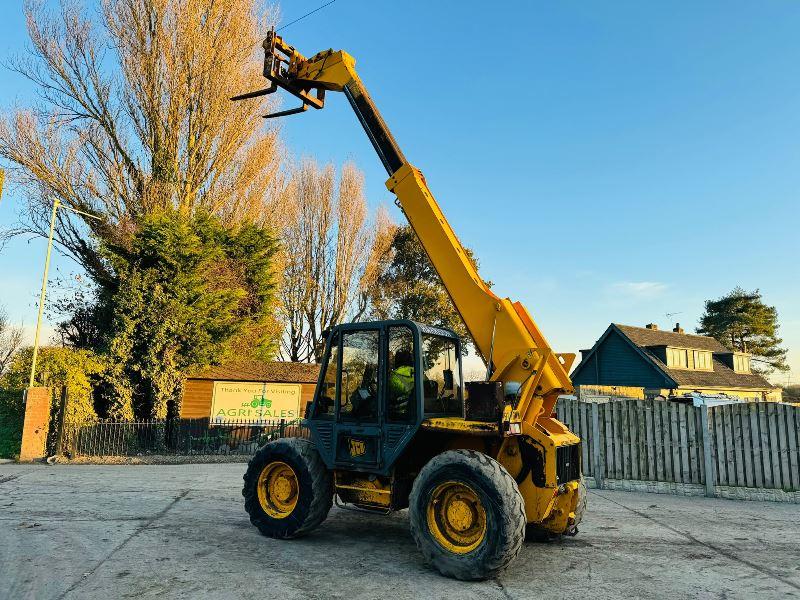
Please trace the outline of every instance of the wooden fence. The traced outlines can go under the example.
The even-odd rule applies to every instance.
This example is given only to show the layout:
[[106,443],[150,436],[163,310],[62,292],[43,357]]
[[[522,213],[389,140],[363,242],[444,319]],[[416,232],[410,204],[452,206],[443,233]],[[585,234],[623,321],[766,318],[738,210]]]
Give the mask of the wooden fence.
[[707,495],[714,495],[714,486],[733,486],[800,491],[800,407],[773,403],[744,403],[707,408],[656,400],[625,400],[602,404],[561,399],[557,405],[557,417],[582,438],[582,461],[584,474],[595,478],[600,487],[604,479],[633,480],[705,485]]

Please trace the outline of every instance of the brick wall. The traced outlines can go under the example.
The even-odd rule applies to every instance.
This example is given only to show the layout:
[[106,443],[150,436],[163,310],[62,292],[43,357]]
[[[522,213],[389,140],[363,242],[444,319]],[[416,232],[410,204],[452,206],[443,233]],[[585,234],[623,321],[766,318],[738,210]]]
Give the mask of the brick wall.
[[49,425],[50,415],[50,407],[51,389],[46,387],[37,387],[26,390],[25,410],[22,439],[19,462],[27,462],[37,460],[45,457],[46,448],[45,448]]

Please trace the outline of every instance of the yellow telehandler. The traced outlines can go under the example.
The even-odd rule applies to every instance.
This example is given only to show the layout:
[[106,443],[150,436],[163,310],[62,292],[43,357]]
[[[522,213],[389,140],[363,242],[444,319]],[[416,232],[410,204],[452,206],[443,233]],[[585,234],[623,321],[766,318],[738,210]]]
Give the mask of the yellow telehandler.
[[437,271],[487,367],[486,381],[462,382],[460,341],[454,332],[404,320],[340,324],[326,332],[326,346],[314,398],[306,408],[304,423],[310,431],[310,439],[290,438],[269,442],[254,455],[244,476],[245,507],[253,524],[266,536],[294,539],[322,524],[334,502],[382,513],[408,508],[412,535],[427,560],[444,575],[468,581],[494,577],[516,557],[526,536],[575,535],[586,501],[581,478],[580,439],[552,416],[557,397],[573,390],[568,374],[575,355],[554,353],[525,308],[518,302],[496,296],[478,274],[433,197],[421,172],[407,161],[355,71],[355,59],[343,51],[326,50],[307,59],[272,30],[265,41],[264,76],[271,82],[268,88],[234,97],[238,101],[284,90],[301,100],[301,106],[266,116],[277,117],[324,107],[326,92],[343,92],[390,176],[387,183]]

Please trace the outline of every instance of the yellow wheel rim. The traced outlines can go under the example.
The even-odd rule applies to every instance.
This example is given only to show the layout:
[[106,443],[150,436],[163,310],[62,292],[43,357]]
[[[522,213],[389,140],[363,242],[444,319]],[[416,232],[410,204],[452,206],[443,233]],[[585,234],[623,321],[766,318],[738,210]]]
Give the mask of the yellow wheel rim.
[[447,550],[456,554],[466,554],[478,547],[485,538],[487,526],[485,510],[476,492],[464,483],[451,481],[440,484],[434,489],[427,510],[427,523],[430,531],[438,543]]
[[259,502],[261,507],[267,515],[273,518],[280,519],[288,517],[297,505],[299,490],[297,477],[293,469],[285,463],[280,461],[276,461],[266,465],[260,474],[258,479],[257,490]]

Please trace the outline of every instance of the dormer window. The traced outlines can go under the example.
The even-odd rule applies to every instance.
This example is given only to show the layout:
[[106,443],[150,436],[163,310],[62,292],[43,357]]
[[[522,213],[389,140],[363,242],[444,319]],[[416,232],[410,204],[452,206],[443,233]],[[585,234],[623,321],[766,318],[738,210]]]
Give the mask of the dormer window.
[[695,367],[696,370],[713,371],[712,362],[712,353],[708,351],[702,351],[694,350],[693,352]]
[[676,348],[667,348],[667,366],[671,368],[677,368],[688,369],[688,352],[686,349]]
[[737,373],[747,374],[751,374],[750,354],[746,353],[726,351],[717,353],[715,354],[721,362],[730,369]]
[[738,373],[751,373],[750,362],[750,357],[746,354],[734,353],[733,358],[734,371]]
[[712,353],[708,351],[668,347],[666,351],[667,365],[669,368],[708,371],[713,371],[712,360]]

